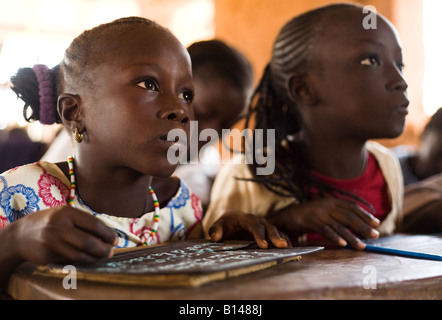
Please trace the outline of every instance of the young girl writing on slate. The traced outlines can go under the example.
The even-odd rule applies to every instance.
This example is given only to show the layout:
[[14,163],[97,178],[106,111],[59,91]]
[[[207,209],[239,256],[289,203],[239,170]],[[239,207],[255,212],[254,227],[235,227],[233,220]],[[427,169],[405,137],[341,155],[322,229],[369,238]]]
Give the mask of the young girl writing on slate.
[[62,163],[39,162],[10,170],[0,175],[0,247],[1,283],[5,284],[10,274],[19,263],[26,261],[42,264],[68,261],[84,263],[111,256],[114,248],[144,245],[199,236],[202,212],[199,200],[185,185],[175,178],[174,188],[150,188],[152,177],[168,178],[176,168],[167,160],[167,151],[175,142],[166,141],[168,132],[173,129],[183,129],[189,137],[189,123],[193,114],[191,104],[194,93],[189,55],[179,41],[165,28],[145,18],[130,17],[117,20],[86,31],[72,42],[59,66],[51,70],[42,65],[22,69],[11,79],[12,88],[25,103],[25,114],[29,120],[38,120],[42,123],[62,122],[73,135],[75,142],[75,156]]
[[357,249],[366,248],[359,238],[375,238],[382,234],[392,233],[400,220],[403,191],[403,183],[399,164],[390,151],[368,139],[391,138],[399,136],[403,130],[409,102],[407,98],[407,84],[402,75],[403,64],[401,48],[396,30],[384,17],[376,14],[376,28],[365,28],[363,22],[366,15],[360,6],[338,4],[313,10],[292,19],[282,28],[273,46],[272,58],[254,94],[247,118],[248,122],[256,122],[255,129],[275,129],[275,150],[266,149],[274,154],[276,163],[274,174],[257,176],[257,165],[243,163],[222,167],[213,186],[210,205],[203,222],[206,231],[213,240],[238,237],[237,232],[251,234],[263,249],[271,243],[279,247],[290,245],[290,241],[305,239],[305,235],[319,234],[342,246],[349,245]]

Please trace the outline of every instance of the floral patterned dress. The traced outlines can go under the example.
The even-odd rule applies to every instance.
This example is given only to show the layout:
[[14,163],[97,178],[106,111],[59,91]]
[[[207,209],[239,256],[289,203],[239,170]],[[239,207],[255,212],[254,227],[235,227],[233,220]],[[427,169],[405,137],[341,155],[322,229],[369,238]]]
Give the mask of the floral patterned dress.
[[[65,205],[69,196],[70,183],[58,166],[48,162],[38,162],[12,169],[0,175],[0,229],[9,224],[27,215],[40,210]],[[200,238],[201,228],[202,210],[199,198],[181,181],[180,187],[174,197],[168,202],[167,206],[160,209],[160,219],[158,229],[151,244],[169,241],[183,240],[189,238]],[[95,216],[116,232],[119,238],[118,247],[131,247],[141,245],[148,240],[154,220],[154,211],[148,212],[137,218],[116,217],[102,213],[95,212],[84,203],[77,193],[74,199],[75,207]]]

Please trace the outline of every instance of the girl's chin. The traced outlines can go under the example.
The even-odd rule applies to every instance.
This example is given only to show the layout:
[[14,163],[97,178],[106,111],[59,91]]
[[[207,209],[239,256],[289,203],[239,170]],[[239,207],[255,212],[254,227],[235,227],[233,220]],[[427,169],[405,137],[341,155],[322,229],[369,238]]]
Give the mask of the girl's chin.
[[171,176],[175,171],[177,167],[177,165],[168,164],[163,166],[158,166],[155,171],[152,175],[153,176],[159,178],[167,178]]

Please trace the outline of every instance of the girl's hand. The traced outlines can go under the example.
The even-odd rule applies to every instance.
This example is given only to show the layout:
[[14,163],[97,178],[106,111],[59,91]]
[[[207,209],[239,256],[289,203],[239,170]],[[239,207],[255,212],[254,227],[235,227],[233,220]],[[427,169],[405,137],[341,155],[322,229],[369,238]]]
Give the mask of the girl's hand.
[[274,224],[289,235],[298,236],[302,234],[312,232],[320,234],[326,238],[341,246],[345,246],[348,244],[352,247],[359,250],[365,249],[365,244],[354,234],[357,234],[365,238],[378,238],[379,232],[373,228],[378,226],[380,221],[362,208],[351,202],[334,198],[320,198],[304,203],[290,206],[282,210],[268,220]]
[[236,240],[253,237],[260,248],[266,249],[269,245],[268,240],[277,248],[283,248],[291,246],[291,242],[286,235],[278,231],[276,227],[268,222],[265,218],[258,217],[252,214],[247,214],[239,211],[227,210],[220,219],[218,219],[208,231],[212,241],[216,242],[227,239],[236,239]]
[[113,247],[119,242],[116,234],[101,221],[93,216],[77,209],[65,206],[38,211],[23,218],[9,225],[14,228],[14,236],[17,254],[21,259],[34,262],[38,264],[59,263],[68,261],[70,262],[89,263],[94,262],[101,258],[109,257],[113,255]]

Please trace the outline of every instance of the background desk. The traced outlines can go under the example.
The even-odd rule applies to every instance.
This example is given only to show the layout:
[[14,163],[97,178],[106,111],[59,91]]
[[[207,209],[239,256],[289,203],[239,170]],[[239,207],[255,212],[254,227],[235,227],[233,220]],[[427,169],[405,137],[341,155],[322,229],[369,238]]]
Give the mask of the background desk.
[[[168,288],[164,289],[96,283],[77,280],[77,289],[65,290],[62,285],[62,279],[33,275],[33,265],[23,265],[10,279],[9,294],[16,299],[138,299],[155,300],[182,299],[186,300],[199,299],[211,300],[216,299],[225,300],[248,299],[258,300],[283,299],[442,299],[442,262],[410,258],[365,252],[357,252],[350,249],[334,248],[327,248],[325,250],[304,256],[300,261],[291,262],[253,273],[193,288]],[[376,288],[370,288],[370,284],[375,284]]]

